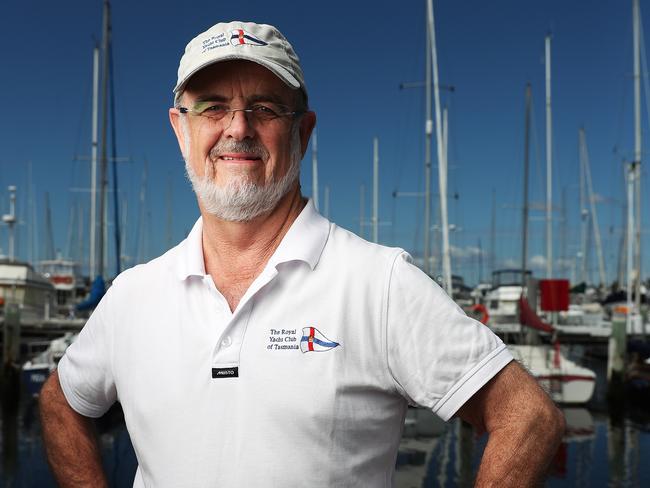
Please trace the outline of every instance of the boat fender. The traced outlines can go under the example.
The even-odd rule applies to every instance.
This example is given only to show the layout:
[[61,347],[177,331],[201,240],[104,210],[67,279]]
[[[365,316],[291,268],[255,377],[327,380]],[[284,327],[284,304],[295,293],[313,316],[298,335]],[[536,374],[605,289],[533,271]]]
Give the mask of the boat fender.
[[484,304],[478,304],[472,305],[471,311],[476,314],[481,314],[481,316],[478,320],[482,323],[486,325],[489,319],[489,316],[488,311]]

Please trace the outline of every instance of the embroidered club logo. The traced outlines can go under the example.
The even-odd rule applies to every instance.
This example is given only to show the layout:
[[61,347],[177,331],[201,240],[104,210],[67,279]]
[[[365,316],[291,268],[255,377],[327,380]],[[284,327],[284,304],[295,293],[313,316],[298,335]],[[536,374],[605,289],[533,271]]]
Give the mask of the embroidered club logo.
[[305,327],[303,330],[303,335],[300,342],[300,348],[303,353],[314,351],[317,352],[324,352],[339,346],[339,343],[332,341],[329,339],[317,329],[313,327]]
[[244,44],[260,46],[265,46],[269,44],[265,42],[242,29],[236,29],[231,31],[231,36],[230,41],[233,46],[244,45]]

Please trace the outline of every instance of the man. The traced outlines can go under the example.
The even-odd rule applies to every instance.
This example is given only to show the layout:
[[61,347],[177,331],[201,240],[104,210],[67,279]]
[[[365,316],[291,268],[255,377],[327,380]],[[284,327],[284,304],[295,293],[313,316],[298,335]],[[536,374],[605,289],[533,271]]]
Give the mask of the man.
[[477,479],[478,485],[523,486],[538,483],[562,435],[562,416],[532,378],[514,363],[503,343],[484,326],[466,317],[435,283],[410,263],[404,251],[370,244],[327,221],[300,195],[299,166],[315,124],[298,58],[285,38],[272,26],[235,22],[216,25],[189,43],[182,58],[170,117],[202,215],[185,241],[159,258],[119,275],[43,390],[40,403],[49,461],[61,486],[103,486],[105,482],[89,418],[100,416],[119,399],[139,463],[134,486],[213,487],[390,486],[407,403],[431,408],[445,420],[457,415],[490,434]]

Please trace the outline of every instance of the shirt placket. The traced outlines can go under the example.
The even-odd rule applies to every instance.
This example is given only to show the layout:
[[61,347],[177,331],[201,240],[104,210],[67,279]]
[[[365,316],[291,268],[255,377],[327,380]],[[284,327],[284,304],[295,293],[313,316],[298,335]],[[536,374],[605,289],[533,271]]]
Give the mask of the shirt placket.
[[[217,340],[213,350],[212,359],[212,368],[219,370],[239,368],[241,351],[252,310],[253,299],[256,293],[276,276],[277,272],[275,267],[264,271],[251,285],[241,300],[238,306],[232,314],[227,303],[223,296],[216,288],[210,277],[206,275],[205,279],[210,281],[211,292],[215,294],[220,303],[220,309],[225,311],[226,316],[225,325],[221,333],[217,335]],[[240,376],[230,372],[223,377]]]

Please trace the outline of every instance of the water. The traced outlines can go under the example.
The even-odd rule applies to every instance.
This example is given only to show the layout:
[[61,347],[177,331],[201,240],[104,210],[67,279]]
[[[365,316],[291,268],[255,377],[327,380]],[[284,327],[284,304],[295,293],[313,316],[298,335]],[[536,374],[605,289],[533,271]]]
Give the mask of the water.
[[[53,488],[57,486],[47,464],[42,443],[41,430],[36,401],[23,395],[13,407],[4,402],[0,421],[2,432],[2,440],[0,444],[0,453],[2,460],[0,472],[0,487],[11,488]],[[115,410],[112,419],[98,426],[98,431],[104,468],[112,487],[131,487],[137,465],[135,455],[127,432],[119,418],[119,411]]]
[[[599,378],[594,399],[584,408],[564,409],[569,429],[561,448],[554,459],[546,486],[555,487],[591,487],[595,486],[636,487],[650,486],[650,406],[629,404],[622,408],[609,408],[605,400],[604,365],[602,360],[590,360],[583,357],[580,362],[597,371]],[[446,424],[426,410],[410,410],[397,461],[396,479],[398,488],[450,487],[471,486],[486,442],[486,436],[478,437],[471,427],[456,420]],[[13,488],[34,487],[43,488],[56,487],[44,456],[39,419],[36,404],[31,398],[4,390],[0,420],[2,435],[0,446],[0,487]],[[137,463],[128,435],[120,418],[121,413],[117,410],[99,426],[100,441],[105,469],[112,487],[131,487]]]
[[[646,418],[642,424],[635,418],[624,417],[621,424],[616,424],[605,414],[593,413],[586,409],[573,409],[573,418],[579,420],[577,429],[566,437],[552,463],[546,487],[650,487],[650,419]],[[471,427],[456,420],[444,426],[442,433],[435,437],[418,437],[402,440],[396,475],[398,488],[433,487],[458,487],[471,486],[487,439],[485,435],[478,439]]]
[[[552,463],[546,487],[650,487],[650,404],[640,404],[624,400],[611,406],[607,401],[606,363],[602,356],[594,358],[582,346],[575,346],[570,350],[565,351],[568,356],[597,373],[596,387],[593,399],[582,408],[562,407],[567,424],[567,433]],[[413,410],[408,412],[412,424],[407,423],[398,458],[396,477],[398,488],[460,487],[472,486],[487,439],[486,435],[478,438],[470,426],[457,420],[444,424],[427,411]],[[424,432],[419,432],[419,425],[425,425]]]

